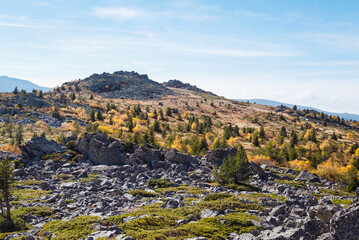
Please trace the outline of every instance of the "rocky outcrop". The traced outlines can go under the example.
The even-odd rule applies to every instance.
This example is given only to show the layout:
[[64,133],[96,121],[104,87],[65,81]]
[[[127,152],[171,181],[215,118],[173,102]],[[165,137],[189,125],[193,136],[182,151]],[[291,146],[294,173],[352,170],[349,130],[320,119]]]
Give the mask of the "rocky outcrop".
[[314,182],[318,182],[320,181],[319,177],[315,174],[309,173],[308,171],[304,170],[293,180],[298,181],[303,181]]
[[45,138],[41,137],[35,137],[26,143],[22,146],[20,146],[20,148],[22,152],[22,156],[24,160],[40,160],[41,156],[48,155],[54,153],[62,153],[66,151],[59,145],[59,144],[54,141],[50,141]]
[[165,159],[170,162],[173,163],[181,164],[187,167],[188,167],[192,164],[197,164],[199,163],[197,159],[189,155],[180,153],[175,149],[171,149],[165,153]]
[[158,99],[166,95],[173,94],[173,92],[159,83],[149,79],[147,75],[143,75],[133,72],[118,71],[111,74],[110,73],[94,74],[87,78],[80,81],[78,86],[82,86],[87,89],[104,97],[111,98],[125,99],[144,100]]
[[228,157],[232,157],[236,155],[237,153],[237,149],[235,148],[227,148],[223,149],[216,149],[208,151],[205,158],[205,161],[209,162],[210,164],[214,164],[218,166],[222,165],[223,159],[228,159]]
[[213,96],[218,96],[213,93],[208,91],[206,91],[197,87],[197,86],[189,84],[190,83],[184,83],[180,81],[175,79],[176,80],[169,80],[168,82],[164,82],[163,85],[166,87],[176,88],[189,90],[192,91],[202,93],[207,93]]
[[340,240],[344,239],[349,240],[357,240],[359,235],[359,201],[356,201],[356,202],[352,204],[347,208],[337,212],[333,216],[330,222],[330,230],[333,240]]
[[77,146],[77,150],[90,160],[93,164],[100,165],[123,165],[128,164],[128,161],[122,152],[125,150],[125,146],[124,146],[117,140],[109,138],[105,135],[100,133],[90,134],[87,133],[83,136],[79,137],[76,144]]

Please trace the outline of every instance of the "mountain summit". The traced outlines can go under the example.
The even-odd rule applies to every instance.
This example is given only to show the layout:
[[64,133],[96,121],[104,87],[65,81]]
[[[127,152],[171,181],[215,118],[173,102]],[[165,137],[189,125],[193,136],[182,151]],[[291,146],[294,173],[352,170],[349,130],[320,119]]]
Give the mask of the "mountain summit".
[[78,85],[81,87],[107,98],[127,99],[140,100],[145,100],[156,99],[173,93],[173,92],[159,83],[152,80],[148,78],[147,74],[140,74],[134,71],[130,72],[126,71],[118,71],[111,74],[111,73],[94,74],[89,77],[79,81]]

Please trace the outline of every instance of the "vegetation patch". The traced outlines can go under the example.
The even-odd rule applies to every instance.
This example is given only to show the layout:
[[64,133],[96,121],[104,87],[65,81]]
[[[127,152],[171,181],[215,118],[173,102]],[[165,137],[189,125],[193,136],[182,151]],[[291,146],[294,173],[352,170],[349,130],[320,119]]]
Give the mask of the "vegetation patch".
[[215,200],[228,198],[233,197],[233,195],[228,193],[216,193],[208,195],[202,200],[207,201],[213,201]]
[[160,195],[160,194],[152,192],[139,189],[135,190],[128,191],[128,193],[136,197],[136,196],[147,197],[159,197]]
[[161,179],[152,179],[147,182],[147,184],[148,186],[160,188],[167,188],[172,186],[171,182],[167,181],[169,180]]
[[297,188],[302,188],[306,189],[307,188],[306,184],[303,183],[299,181],[283,180],[275,179],[275,182],[278,183],[289,185],[290,185]]
[[342,205],[349,205],[354,201],[350,199],[335,199],[331,202],[333,202],[333,204]]
[[13,196],[18,200],[20,201],[25,200],[32,200],[36,198],[39,198],[45,196],[50,195],[50,191],[41,190],[29,189],[15,189],[13,192]]
[[21,207],[12,211],[12,214],[17,217],[22,218],[26,215],[32,215],[36,216],[45,217],[52,216],[53,214],[53,210],[49,207]]
[[181,184],[180,186],[176,187],[158,188],[153,191],[156,191],[158,193],[163,194],[168,191],[171,192],[176,192],[183,191],[187,193],[188,194],[199,195],[203,193],[203,192],[207,192],[209,191],[196,187],[189,186],[185,184]]
[[329,195],[341,197],[342,196],[346,196],[353,197],[356,195],[353,193],[351,193],[344,190],[340,190],[332,189],[321,188],[319,191],[322,193]]
[[99,175],[97,174],[91,173],[93,174],[87,174],[89,175],[85,178],[80,179],[81,182],[84,183],[92,181],[99,177]]
[[95,231],[94,226],[100,221],[101,217],[91,216],[82,216],[68,221],[64,221],[58,220],[46,223],[43,227],[39,234],[42,235],[46,231],[50,231],[55,236],[50,238],[53,240],[72,240],[83,239]]

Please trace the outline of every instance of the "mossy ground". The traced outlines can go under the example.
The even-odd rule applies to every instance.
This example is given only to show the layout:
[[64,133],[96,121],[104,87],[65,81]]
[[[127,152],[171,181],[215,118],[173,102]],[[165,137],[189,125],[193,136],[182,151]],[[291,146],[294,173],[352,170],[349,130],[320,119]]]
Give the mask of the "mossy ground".
[[49,231],[56,236],[51,238],[53,240],[75,240],[82,239],[89,235],[95,231],[94,226],[100,221],[101,217],[91,216],[82,216],[72,220],[66,221],[58,220],[49,222],[44,225],[43,228],[39,234],[42,235],[45,231]]
[[[161,208],[161,203],[146,206],[134,211],[123,215],[110,217],[104,221],[104,225],[115,224],[125,231],[127,235],[140,239],[182,239],[199,236],[203,236],[209,239],[226,239],[231,232],[239,232],[237,233],[249,232],[257,227],[249,220],[253,220],[260,221],[256,217],[248,215],[246,212],[250,210],[264,210],[263,207],[257,204],[247,204],[242,202],[239,198],[229,194],[212,194],[212,197],[208,197],[207,199],[199,202],[193,206],[187,206],[176,209],[167,209]],[[215,210],[223,212],[229,208],[238,212],[220,217],[207,218],[186,224],[177,227],[177,220],[188,220],[191,215],[200,219],[201,211],[205,209]],[[125,221],[126,218],[131,216],[140,218],[130,221]]]

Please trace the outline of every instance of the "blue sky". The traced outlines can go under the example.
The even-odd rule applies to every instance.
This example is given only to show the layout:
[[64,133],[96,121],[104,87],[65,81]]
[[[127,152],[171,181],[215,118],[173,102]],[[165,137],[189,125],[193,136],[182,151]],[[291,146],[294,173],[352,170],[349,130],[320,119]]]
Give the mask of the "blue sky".
[[54,86],[70,80],[86,77],[93,73],[110,72],[121,70],[135,71],[148,74],[151,79],[161,82],[174,78],[197,85],[202,88],[230,98],[263,98],[316,107],[331,111],[359,113],[359,20],[359,1],[310,0],[253,0],[249,1],[235,0],[211,1],[189,0],[157,1],[139,0],[124,1],[118,0],[47,0],[0,0],[0,74],[30,80],[43,86]]

